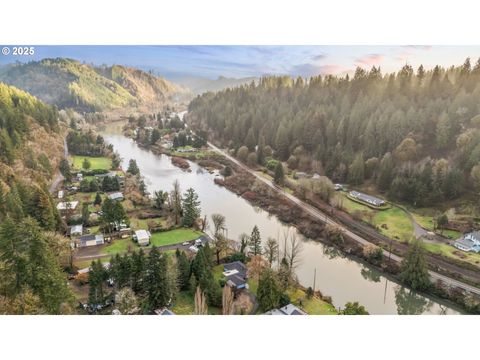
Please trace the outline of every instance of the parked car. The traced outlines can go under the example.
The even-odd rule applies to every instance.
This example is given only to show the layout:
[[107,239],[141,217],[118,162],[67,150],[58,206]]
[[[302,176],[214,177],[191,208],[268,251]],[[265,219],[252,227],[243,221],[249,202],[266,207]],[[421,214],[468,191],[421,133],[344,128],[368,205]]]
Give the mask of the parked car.
[[187,246],[191,244],[190,243],[189,241],[186,241],[182,243],[183,246]]

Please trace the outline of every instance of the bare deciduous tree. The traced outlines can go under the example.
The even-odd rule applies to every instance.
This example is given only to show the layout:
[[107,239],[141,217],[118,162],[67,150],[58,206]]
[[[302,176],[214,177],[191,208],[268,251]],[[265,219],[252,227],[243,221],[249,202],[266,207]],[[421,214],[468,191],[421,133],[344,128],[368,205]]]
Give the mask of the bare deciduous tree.
[[265,246],[265,250],[264,253],[270,265],[271,268],[273,264],[277,259],[278,255],[279,247],[277,239],[270,237],[269,237]]
[[212,234],[213,240],[213,244],[215,251],[218,265],[220,262],[220,256],[221,252],[226,250],[228,246],[228,242],[226,238],[223,233],[226,228],[225,223],[226,225],[226,217],[221,214],[212,214],[211,217],[214,229]]
[[180,186],[180,185],[177,179],[173,183],[173,188],[171,192],[170,193],[169,201],[171,209],[174,213],[175,225],[178,225],[181,216],[182,210],[182,198]]
[[226,285],[225,285],[223,289],[222,296],[222,314],[225,315],[230,315],[234,314],[234,295],[232,290],[230,286]]
[[198,315],[207,315],[208,311],[208,306],[207,306],[205,293],[199,288],[201,287],[197,287],[194,298],[195,304],[195,314]]
[[301,253],[303,249],[303,244],[296,235],[297,234],[292,234],[290,237],[290,241],[289,243],[287,255],[286,257],[291,271],[294,271],[301,261]]

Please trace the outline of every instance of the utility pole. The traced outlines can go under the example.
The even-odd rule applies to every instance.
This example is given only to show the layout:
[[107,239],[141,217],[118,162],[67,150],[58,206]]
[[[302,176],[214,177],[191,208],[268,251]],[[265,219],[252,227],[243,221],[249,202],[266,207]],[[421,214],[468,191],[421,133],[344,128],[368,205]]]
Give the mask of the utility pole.
[[315,292],[316,286],[316,268],[314,269],[314,273],[313,288],[313,292]]

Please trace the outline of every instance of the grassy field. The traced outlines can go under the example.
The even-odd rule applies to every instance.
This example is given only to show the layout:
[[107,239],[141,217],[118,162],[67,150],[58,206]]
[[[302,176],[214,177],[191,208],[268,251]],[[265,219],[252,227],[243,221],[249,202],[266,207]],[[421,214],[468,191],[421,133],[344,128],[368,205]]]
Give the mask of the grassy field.
[[306,293],[300,289],[293,289],[286,291],[289,296],[292,304],[302,308],[304,311],[311,315],[337,315],[337,312],[334,306],[320,299],[313,297],[311,299],[307,299]]
[[169,231],[154,233],[151,238],[151,244],[155,246],[160,246],[176,244],[181,243],[185,241],[190,241],[198,238],[204,234],[202,232],[189,229],[177,229]]
[[156,217],[158,218],[143,219],[133,218],[130,219],[130,227],[135,230],[144,229],[148,229],[148,222],[152,222],[159,223],[163,226],[165,225],[165,220],[160,217]]
[[[402,210],[393,206],[392,208],[385,210],[377,212],[373,220],[374,224],[378,226],[381,233],[388,237],[403,240],[409,240],[413,235],[413,225],[408,215]],[[388,227],[385,229],[380,226],[384,224]]]
[[114,255],[118,253],[123,253],[127,252],[129,248],[132,250],[137,250],[135,249],[139,247],[130,239],[132,238],[129,238],[125,239],[119,239],[115,240],[110,244],[101,249],[101,253],[104,254]]
[[[429,231],[433,231],[434,227],[434,221],[432,216],[416,213],[412,213],[413,216],[417,222],[419,224],[424,228]],[[462,234],[456,230],[444,229],[442,234],[442,230],[438,230],[435,232],[451,239],[458,239]]]
[[82,169],[82,164],[85,158],[89,160],[91,164],[90,170],[98,169],[102,169],[107,170],[111,169],[111,159],[106,157],[97,157],[81,156],[76,155],[72,156],[73,167],[78,170]]

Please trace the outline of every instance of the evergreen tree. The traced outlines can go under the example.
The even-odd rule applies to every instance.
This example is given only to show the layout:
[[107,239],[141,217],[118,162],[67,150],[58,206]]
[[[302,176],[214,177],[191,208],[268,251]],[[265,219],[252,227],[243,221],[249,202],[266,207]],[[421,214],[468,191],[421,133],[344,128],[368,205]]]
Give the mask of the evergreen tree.
[[91,163],[89,159],[85,158],[84,159],[82,163],[82,168],[85,170],[89,170],[91,166]]
[[145,288],[146,298],[145,311],[149,313],[156,309],[167,306],[172,299],[172,292],[168,281],[167,274],[168,269],[166,256],[160,253],[156,247],[154,247],[149,254],[146,267],[145,280]]
[[101,194],[98,192],[97,191],[94,201],[94,205],[101,205],[102,201]]
[[65,179],[66,182],[71,182],[72,180],[72,175],[69,162],[68,161],[66,158],[62,158],[59,164],[59,169],[61,173]]
[[411,241],[408,252],[402,262],[401,268],[400,279],[414,290],[425,290],[429,288],[431,284],[427,264],[425,258],[425,251],[424,246],[421,240],[416,239]]
[[183,216],[182,220],[183,226],[188,227],[192,227],[196,220],[200,215],[201,213],[200,205],[200,201],[198,201],[198,196],[193,188],[189,188],[184,195],[182,202]]
[[180,290],[184,291],[189,289],[190,285],[191,269],[190,262],[186,256],[185,252],[181,251],[177,248],[176,253],[176,257],[178,269],[178,281]]
[[88,300],[90,304],[98,304],[103,303],[104,299],[104,286],[107,279],[108,274],[106,270],[100,260],[92,262],[89,271],[89,296]]
[[138,252],[134,252],[131,257],[131,262],[130,266],[131,270],[130,279],[130,286],[135,293],[136,294],[143,292],[144,288],[144,278],[146,267],[146,263],[145,254],[141,248]]
[[140,171],[138,167],[137,163],[135,159],[130,159],[129,164],[127,171],[129,173],[133,175],[137,175],[141,172]]
[[285,176],[283,166],[284,165],[280,162],[279,161],[276,165],[274,175],[274,180],[275,184],[282,186],[284,185],[285,180]]
[[254,256],[259,255],[262,253],[261,240],[260,233],[257,225],[255,225],[252,231],[250,238],[249,237],[250,243],[250,249]]
[[355,159],[349,169],[349,179],[350,183],[357,185],[363,183],[364,179],[365,164],[364,161],[363,154],[359,154]]
[[278,307],[280,302],[281,292],[275,273],[271,269],[267,268],[261,274],[258,285],[257,294],[257,299],[259,303],[261,309],[265,312],[273,309]]

